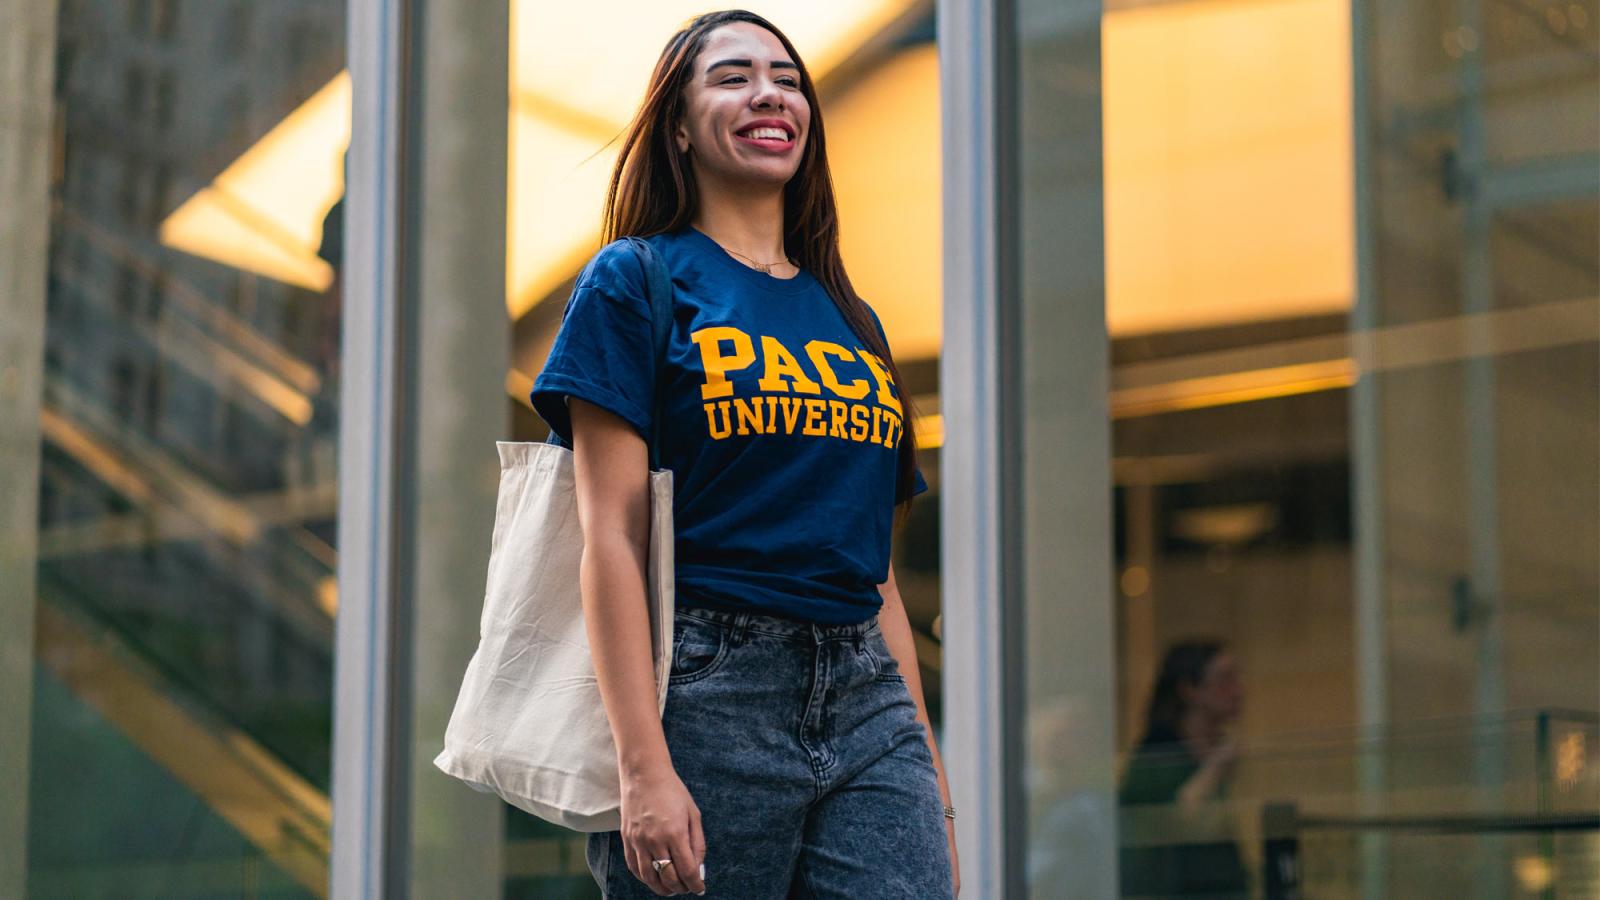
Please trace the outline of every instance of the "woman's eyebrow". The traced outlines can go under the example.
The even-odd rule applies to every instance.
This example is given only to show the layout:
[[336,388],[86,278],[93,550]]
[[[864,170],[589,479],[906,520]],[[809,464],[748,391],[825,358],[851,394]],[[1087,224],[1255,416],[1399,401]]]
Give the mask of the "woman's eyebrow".
[[[731,58],[717,61],[710,64],[705,71],[708,75],[719,67],[725,66],[752,67],[752,61],[748,58]],[[791,61],[783,60],[775,60],[770,63],[771,68],[778,69],[798,69],[797,65]]]

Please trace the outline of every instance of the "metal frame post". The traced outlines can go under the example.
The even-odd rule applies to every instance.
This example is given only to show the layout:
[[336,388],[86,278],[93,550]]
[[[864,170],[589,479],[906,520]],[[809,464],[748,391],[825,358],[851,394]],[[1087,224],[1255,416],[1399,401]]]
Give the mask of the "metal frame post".
[[406,745],[396,730],[395,712],[402,707],[394,679],[394,658],[404,645],[395,634],[396,563],[395,490],[399,396],[395,377],[400,354],[402,145],[405,0],[350,0],[348,8],[348,62],[352,77],[352,136],[348,157],[345,258],[341,276],[343,291],[338,505],[339,541],[338,593],[341,605],[336,619],[331,894],[337,900],[404,897],[406,861],[395,820],[396,790],[407,774]]
[[947,426],[941,457],[941,521],[962,524],[941,533],[945,721],[962,725],[946,728],[942,754],[947,761],[953,801],[959,812],[956,822],[964,895],[981,899],[1002,896],[1007,874],[1007,782],[1016,774],[1006,762],[1006,705],[1002,517],[1009,506],[1003,494],[1001,327],[998,224],[997,23],[996,4],[990,0],[941,0],[937,15],[942,108],[944,343],[940,361],[941,407]]

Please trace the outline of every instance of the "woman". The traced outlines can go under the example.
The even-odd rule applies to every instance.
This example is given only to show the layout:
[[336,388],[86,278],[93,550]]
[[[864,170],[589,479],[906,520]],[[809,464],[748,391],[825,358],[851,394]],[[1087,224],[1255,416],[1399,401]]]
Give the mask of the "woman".
[[[889,563],[894,509],[927,487],[916,467],[910,408],[878,317],[855,293],[840,261],[836,215],[816,95],[801,58],[774,25],[744,10],[697,17],[667,43],[625,141],[608,191],[604,246],[580,276],[532,398],[536,410],[574,450],[579,514],[585,542],[580,588],[599,686],[618,749],[622,786],[620,830],[590,835],[588,863],[608,899],[692,893],[737,898],[952,896],[958,887],[948,787],[927,719],[912,636]],[[657,388],[662,393],[661,460],[673,472],[677,613],[666,709],[657,716],[645,598],[648,440]],[[622,236],[646,237],[673,276],[674,316],[666,360],[654,370],[645,276]]]
[[[1136,837],[1121,854],[1124,895],[1203,896],[1210,898],[1248,897],[1248,879],[1234,840],[1215,838],[1229,826],[1214,803],[1225,797],[1237,752],[1235,740],[1227,729],[1238,716],[1243,700],[1236,662],[1221,641],[1203,640],[1176,644],[1167,651],[1147,708],[1145,732],[1128,763],[1118,798],[1123,806],[1157,805],[1169,808],[1135,823],[1144,826],[1125,830]],[[1181,840],[1187,832],[1193,840]]]

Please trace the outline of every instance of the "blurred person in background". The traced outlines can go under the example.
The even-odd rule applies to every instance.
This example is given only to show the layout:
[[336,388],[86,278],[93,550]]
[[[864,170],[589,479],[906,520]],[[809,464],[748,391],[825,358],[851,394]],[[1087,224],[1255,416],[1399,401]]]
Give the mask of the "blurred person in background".
[[1028,884],[1051,884],[1061,900],[1087,900],[1109,896],[1114,892],[1111,870],[1100,864],[1100,851],[1115,838],[1109,833],[1117,820],[1108,794],[1087,784],[1084,775],[1093,764],[1093,754],[1086,752],[1091,744],[1093,713],[1080,695],[1046,699],[1027,717],[1028,765],[1026,776],[1031,839],[1027,846]]
[[1122,854],[1122,893],[1126,896],[1248,898],[1249,881],[1223,805],[1237,756],[1237,741],[1228,729],[1241,712],[1243,693],[1235,658],[1220,640],[1193,640],[1171,645],[1165,656],[1147,707],[1144,731],[1127,764],[1119,792],[1119,802],[1129,813]]

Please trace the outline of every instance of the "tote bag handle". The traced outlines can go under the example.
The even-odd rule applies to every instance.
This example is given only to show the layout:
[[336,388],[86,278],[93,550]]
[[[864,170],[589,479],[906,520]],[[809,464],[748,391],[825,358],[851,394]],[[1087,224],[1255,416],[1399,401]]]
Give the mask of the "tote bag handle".
[[[672,290],[670,276],[664,264],[652,246],[641,237],[625,237],[637,256],[646,277],[646,292],[651,308],[653,344],[654,391],[649,449],[650,454],[649,467],[651,471],[660,470],[660,431],[664,394],[661,376],[672,325]],[[545,443],[572,448],[552,429]]]

